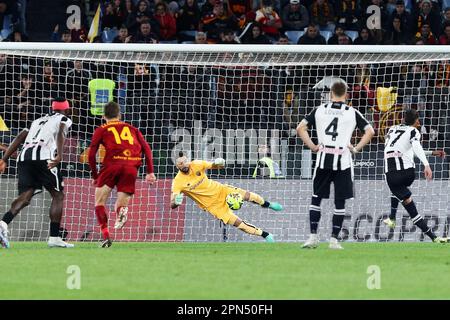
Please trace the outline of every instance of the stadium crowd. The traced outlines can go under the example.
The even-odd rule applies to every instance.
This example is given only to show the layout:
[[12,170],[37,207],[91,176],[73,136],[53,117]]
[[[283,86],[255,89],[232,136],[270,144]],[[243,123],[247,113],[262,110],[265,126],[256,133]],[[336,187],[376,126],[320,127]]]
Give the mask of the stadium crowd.
[[[102,12],[100,26],[102,32],[93,39],[88,39],[89,23],[85,17],[80,28],[69,30],[57,25],[48,40],[67,42],[84,42],[89,41],[123,43],[179,43],[268,44],[272,43],[285,44],[392,44],[445,45],[450,42],[450,0],[444,0],[260,0],[177,0],[117,0],[105,1],[100,1]],[[12,32],[4,39],[8,41],[21,41],[34,40],[28,38],[25,25],[24,1],[0,0],[0,25]],[[90,6],[94,13],[97,1],[90,1]],[[374,19],[374,13],[379,11],[380,19]],[[4,17],[8,17],[7,26],[3,23]]]

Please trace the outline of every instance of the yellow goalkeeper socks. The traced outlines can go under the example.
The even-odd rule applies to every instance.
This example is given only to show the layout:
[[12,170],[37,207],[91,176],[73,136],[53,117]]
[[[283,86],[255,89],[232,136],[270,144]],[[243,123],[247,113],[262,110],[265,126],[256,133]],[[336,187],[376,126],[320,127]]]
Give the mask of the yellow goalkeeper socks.
[[236,227],[239,229],[249,234],[254,235],[262,236],[263,234],[263,230],[260,229],[255,226],[252,225],[247,223],[244,221],[243,221]]

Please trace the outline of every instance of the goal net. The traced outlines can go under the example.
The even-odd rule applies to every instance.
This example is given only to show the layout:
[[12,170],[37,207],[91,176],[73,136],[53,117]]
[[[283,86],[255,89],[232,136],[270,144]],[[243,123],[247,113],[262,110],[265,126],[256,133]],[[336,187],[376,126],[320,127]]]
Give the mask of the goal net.
[[[414,227],[403,207],[399,206],[396,229],[390,231],[382,222],[390,213],[390,196],[383,174],[384,135],[389,127],[400,122],[402,110],[412,108],[419,110],[424,150],[444,149],[450,154],[450,113],[449,109],[450,51],[447,47],[270,46],[122,45],[73,45],[35,43],[3,44],[0,50],[0,133],[2,149],[9,145],[13,138],[34,119],[50,111],[51,98],[64,97],[70,100],[73,124],[66,143],[62,167],[65,178],[64,234],[70,241],[98,241],[100,236],[94,212],[94,188],[87,163],[87,152],[94,129],[101,123],[101,106],[112,99],[120,104],[123,118],[141,130],[152,148],[158,182],[152,187],[143,181],[145,167],[141,168],[137,189],[131,204],[129,220],[122,230],[112,232],[115,241],[260,241],[220,222],[188,200],[178,209],[170,210],[170,183],[177,171],[174,165],[176,155],[182,150],[192,159],[212,160],[220,156],[226,160],[226,169],[209,172],[209,178],[258,193],[270,201],[281,202],[285,211],[276,212],[248,203],[235,213],[243,219],[273,233],[278,241],[294,242],[305,240],[309,233],[309,211],[315,155],[310,152],[296,135],[295,129],[300,120],[315,107],[329,99],[329,87],[338,78],[345,80],[349,87],[349,103],[371,121],[376,133],[370,144],[354,158],[355,198],[348,201],[341,238],[347,241],[417,241],[428,240]],[[412,188],[419,212],[438,235],[447,236],[450,223],[449,159],[429,158],[435,180],[428,182],[423,178],[423,165],[417,165],[417,179]],[[12,241],[44,240],[48,235],[49,194],[43,193],[34,197],[31,204],[11,223]],[[17,193],[17,174],[15,160],[11,159],[6,173],[0,179],[1,211],[6,212]],[[323,241],[330,236],[333,203],[331,199],[323,201],[319,235]],[[113,212],[114,194],[108,205]],[[357,132],[354,137],[354,143],[362,134]],[[111,212],[110,223],[116,217]],[[103,157],[100,149],[98,161]]]

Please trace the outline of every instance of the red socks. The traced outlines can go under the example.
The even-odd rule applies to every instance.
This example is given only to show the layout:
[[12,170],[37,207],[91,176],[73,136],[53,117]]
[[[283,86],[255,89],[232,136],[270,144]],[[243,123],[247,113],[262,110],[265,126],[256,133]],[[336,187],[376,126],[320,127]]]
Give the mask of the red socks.
[[104,240],[109,239],[108,220],[108,218],[106,212],[105,206],[96,206],[95,208],[95,212],[97,219],[98,222],[100,226],[103,237]]

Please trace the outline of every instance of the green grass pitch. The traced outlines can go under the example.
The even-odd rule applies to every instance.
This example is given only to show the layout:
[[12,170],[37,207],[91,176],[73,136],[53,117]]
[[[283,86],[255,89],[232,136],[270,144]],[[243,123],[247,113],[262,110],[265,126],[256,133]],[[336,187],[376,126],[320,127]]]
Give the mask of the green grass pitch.
[[[345,250],[338,251],[329,250],[325,242],[316,250],[300,250],[300,244],[286,243],[116,243],[109,249],[98,248],[96,243],[78,243],[74,249],[47,248],[45,242],[24,243],[14,242],[10,250],[0,249],[1,281],[0,300],[7,299],[450,299],[450,258],[448,245],[428,243],[344,243]],[[67,289],[68,269],[73,264],[80,268],[81,289],[72,290]],[[369,290],[366,283],[370,275],[367,271],[372,264],[380,267],[381,288]]]

